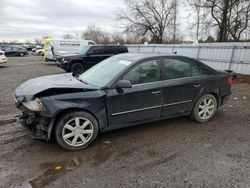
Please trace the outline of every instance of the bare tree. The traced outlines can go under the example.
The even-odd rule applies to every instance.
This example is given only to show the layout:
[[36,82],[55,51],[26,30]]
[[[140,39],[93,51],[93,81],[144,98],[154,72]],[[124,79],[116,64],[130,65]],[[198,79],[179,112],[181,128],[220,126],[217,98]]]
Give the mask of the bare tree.
[[94,26],[88,26],[88,28],[84,31],[82,35],[82,39],[92,40],[99,44],[106,44],[110,43],[110,38],[108,33],[103,31],[100,30],[102,29],[97,28]]
[[128,11],[120,9],[120,13],[118,13],[118,19],[122,21],[126,28],[126,32],[133,32],[140,36],[149,36],[152,42],[163,43],[164,37],[167,33],[167,29],[172,26],[173,21],[174,17],[174,9],[176,0],[172,1],[173,0],[143,0],[139,1],[133,0],[124,0]]
[[78,31],[74,31],[74,37],[76,40],[80,40],[81,38],[82,32]]
[[[25,42],[27,44],[32,44],[33,42],[33,40],[31,39],[26,39]],[[14,40],[12,40],[16,42],[12,42],[14,43],[18,43],[18,41]]]
[[204,5],[204,7],[209,9],[211,13],[211,15],[215,23],[215,24],[218,28],[217,41],[222,42],[228,41],[231,37],[234,41],[239,41],[241,37],[241,35],[247,28],[249,24],[250,18],[250,1],[248,0],[207,0]]
[[235,2],[235,5],[231,8],[230,17],[231,18],[229,21],[228,28],[229,26],[228,30],[234,41],[239,41],[243,32],[246,30],[249,25],[250,19],[250,2],[249,0],[247,1],[241,1]]
[[203,8],[201,8],[202,4],[202,0],[190,0],[190,6],[194,8],[195,12],[195,18],[196,16],[194,25],[196,28],[196,40],[198,41],[200,37],[200,33],[202,21],[201,9]]
[[174,8],[173,13],[173,42],[175,43],[176,42],[176,38],[177,26],[177,0],[173,0],[173,10]]
[[51,36],[45,35],[43,37],[42,35],[42,40],[44,40],[52,37],[49,37]]
[[42,40],[37,38],[34,39],[35,44],[41,44],[42,42]]
[[113,34],[112,34],[111,38],[111,42],[114,44],[124,44],[125,42],[124,37],[119,33],[115,33]]
[[143,43],[149,40],[149,39],[145,37],[147,36],[139,36],[136,34],[132,32],[125,32],[124,38],[125,42],[125,44],[136,44]]
[[65,39],[74,39],[74,36],[68,33],[67,33],[65,34],[64,34],[62,38]]

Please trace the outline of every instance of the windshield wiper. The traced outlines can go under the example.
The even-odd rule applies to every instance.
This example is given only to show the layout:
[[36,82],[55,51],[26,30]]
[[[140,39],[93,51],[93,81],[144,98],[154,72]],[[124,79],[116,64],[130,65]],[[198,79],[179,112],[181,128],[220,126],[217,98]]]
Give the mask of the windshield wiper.
[[76,75],[76,79],[87,85],[89,84],[87,82],[82,80],[78,77]]
[[87,85],[89,84],[87,82],[80,79],[79,76],[75,75],[74,74],[72,71],[72,76],[83,83]]

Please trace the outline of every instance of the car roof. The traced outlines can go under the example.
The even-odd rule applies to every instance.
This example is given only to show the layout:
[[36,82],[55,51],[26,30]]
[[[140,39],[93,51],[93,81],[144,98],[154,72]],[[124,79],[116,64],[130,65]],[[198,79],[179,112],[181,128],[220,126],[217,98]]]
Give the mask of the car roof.
[[119,54],[114,57],[116,57],[120,59],[123,59],[134,62],[137,62],[144,59],[155,57],[167,57],[171,56],[176,57],[185,57],[183,56],[173,54],[161,53],[121,53],[123,54]]

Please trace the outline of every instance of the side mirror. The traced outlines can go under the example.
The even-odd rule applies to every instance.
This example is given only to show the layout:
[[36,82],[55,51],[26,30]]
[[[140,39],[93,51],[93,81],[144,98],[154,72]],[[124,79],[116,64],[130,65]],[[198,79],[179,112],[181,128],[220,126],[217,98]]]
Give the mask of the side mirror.
[[116,87],[120,89],[127,88],[132,88],[132,85],[130,81],[128,80],[119,80],[116,85]]

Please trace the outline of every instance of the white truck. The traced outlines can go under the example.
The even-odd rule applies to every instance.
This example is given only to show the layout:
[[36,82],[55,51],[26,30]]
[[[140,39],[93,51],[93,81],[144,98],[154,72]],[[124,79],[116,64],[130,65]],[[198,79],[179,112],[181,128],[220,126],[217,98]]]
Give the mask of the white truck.
[[88,45],[95,45],[97,44],[93,41],[89,40],[76,40],[60,39],[56,39],[48,38],[43,41],[44,45],[44,60],[47,61],[55,61],[58,56],[69,53],[70,54],[72,54],[77,53],[80,48],[80,47]]

